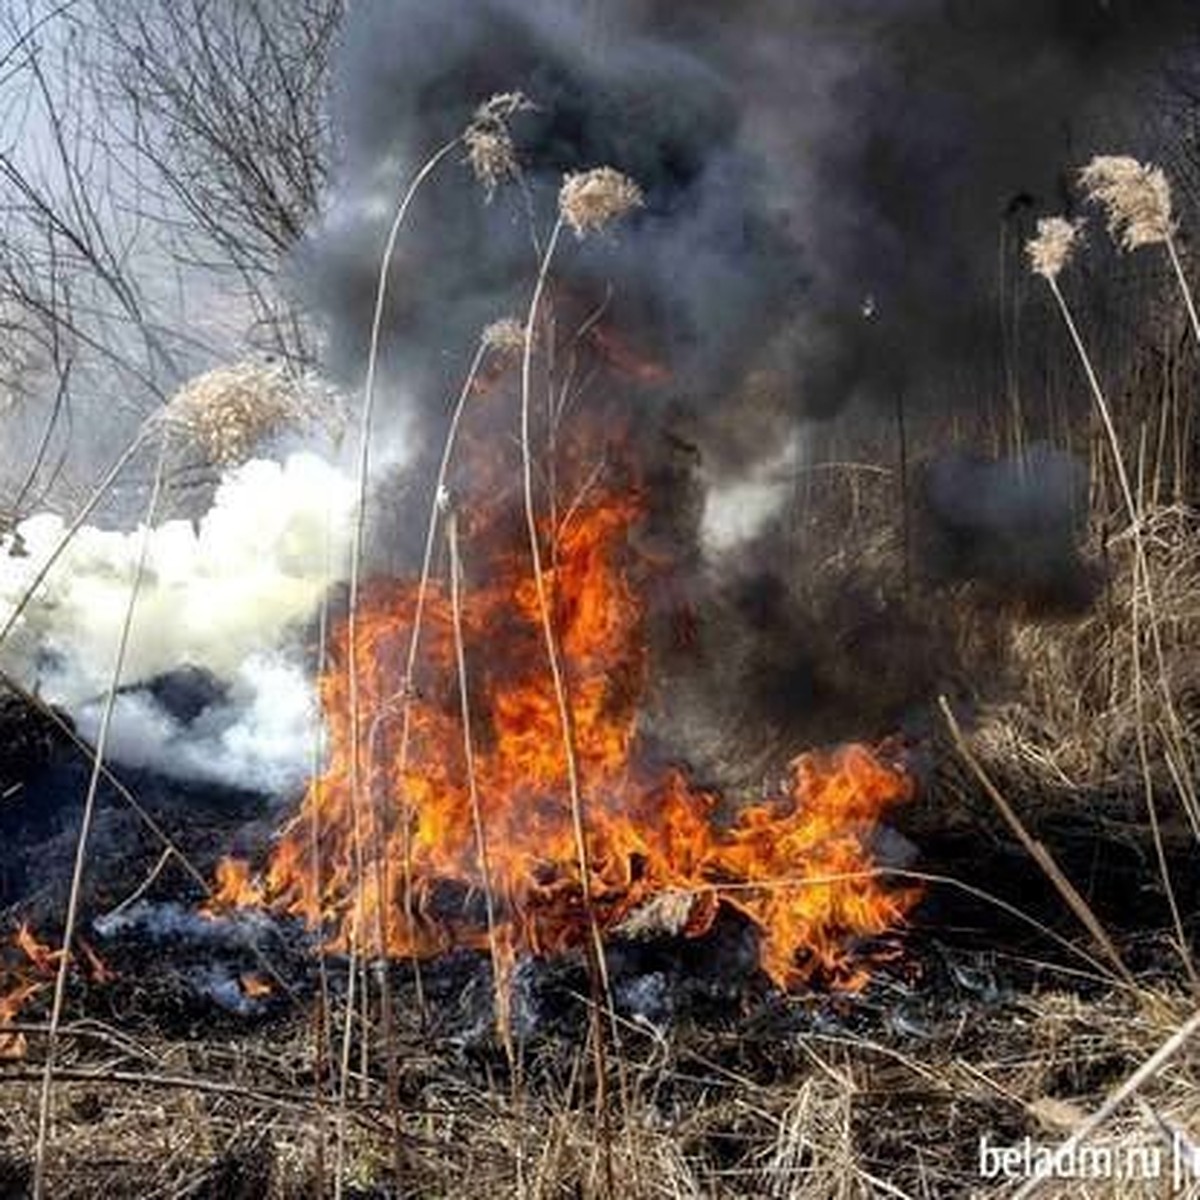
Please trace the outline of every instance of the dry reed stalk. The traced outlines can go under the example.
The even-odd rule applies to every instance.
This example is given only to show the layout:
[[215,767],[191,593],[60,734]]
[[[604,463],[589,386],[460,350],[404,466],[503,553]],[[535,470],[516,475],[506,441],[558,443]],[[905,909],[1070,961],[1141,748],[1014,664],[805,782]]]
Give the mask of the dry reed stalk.
[[1150,617],[1150,631],[1159,670],[1159,685],[1175,728],[1181,727],[1170,694],[1152,591],[1139,498],[1134,493],[1125,464],[1123,451],[1106,397],[1071,310],[1058,283],[1058,275],[1069,260],[1075,247],[1079,226],[1052,217],[1038,222],[1038,236],[1026,246],[1033,270],[1045,279],[1059,310],[1081,364],[1105,432],[1129,521],[1134,550],[1133,599],[1131,640],[1134,695],[1136,709],[1135,730],[1146,805],[1161,876],[1176,935],[1180,957],[1193,986],[1200,986],[1200,982],[1183,927],[1182,918],[1167,862],[1150,763],[1144,707],[1145,702],[1141,655],[1140,597],[1145,596]]
[[[1161,168],[1140,162],[1129,156],[1096,156],[1079,173],[1080,182],[1090,199],[1103,207],[1107,216],[1109,233],[1122,249],[1128,252],[1145,246],[1162,245],[1165,249],[1187,312],[1193,336],[1200,349],[1200,320],[1176,245],[1177,222],[1173,213],[1169,181]],[[1176,745],[1181,750],[1186,739],[1166,681],[1157,623],[1152,617],[1150,629],[1158,659],[1160,687],[1164,688],[1168,715]],[[1195,817],[1196,791],[1187,782],[1188,774],[1178,773],[1185,790],[1180,795]],[[1147,590],[1148,608],[1154,608],[1153,593]]]
[[589,975],[593,978],[592,1031],[597,1077],[597,1107],[601,1122],[603,1166],[608,1195],[615,1196],[607,1094],[607,1064],[600,1003],[611,1016],[614,1009],[605,953],[592,897],[584,804],[580,784],[572,714],[559,652],[543,563],[535,493],[531,426],[533,345],[550,268],[564,227],[568,225],[580,236],[600,230],[641,203],[641,193],[636,184],[611,168],[604,167],[565,179],[559,197],[559,213],[543,253],[524,325],[524,348],[522,357],[520,434],[524,504],[538,610],[559,721],[583,905],[587,917],[589,937]]
[[[512,337],[524,338],[516,322],[499,321],[485,329],[468,369],[451,415],[432,492],[411,628],[400,690],[390,698],[373,720],[368,735],[368,755],[372,760],[383,723],[394,716],[398,703],[401,727],[397,757],[397,773],[402,780],[406,777],[411,739],[411,702],[415,689],[415,674],[426,607],[440,514],[448,494],[447,480],[463,415],[488,352],[512,353]],[[410,846],[405,836],[404,875],[405,918],[411,931],[415,918],[411,904],[412,886]],[[406,810],[403,820],[411,820],[411,815]]]
[[522,480],[526,520],[540,622],[554,692],[566,768],[571,819],[580,876],[581,896],[588,925],[587,960],[592,992],[590,1035],[596,1071],[597,1105],[600,1120],[603,1164],[609,1200],[616,1196],[609,1117],[607,1059],[601,1014],[602,1003],[610,1014],[614,1009],[603,944],[592,898],[584,809],[579,779],[571,711],[560,661],[543,566],[534,489],[531,425],[532,391],[532,364],[534,336],[549,269],[564,226],[564,216],[560,213],[551,232],[541,261],[526,320],[522,363],[520,437],[522,453]]
[[[314,1097],[317,1130],[315,1174],[318,1184],[318,1199],[324,1195],[328,1142],[328,1130],[325,1118],[325,1088],[331,1061],[333,1040],[329,982],[324,938],[319,938],[317,947],[318,963],[318,984],[316,1010],[313,1017]],[[310,763],[310,775],[314,796],[309,827],[313,890],[318,910],[313,915],[314,925],[320,924],[319,901],[321,890],[320,792],[325,751],[324,722],[319,710],[314,723]],[[318,680],[326,673],[328,652],[329,599],[327,585],[323,590],[318,613],[317,657],[313,672]],[[332,549],[329,524],[327,522],[324,554],[326,584],[332,577]]]
[[[590,874],[583,808],[570,707],[561,666],[544,571],[535,495],[531,428],[533,347],[536,327],[551,263],[563,228],[564,219],[561,215],[552,230],[540,267],[525,324],[524,352],[522,357],[521,414],[522,479],[526,521],[540,621],[555,697],[563,746],[573,830],[580,873],[583,902],[594,926],[595,921],[591,895]],[[601,953],[599,966],[608,989],[606,968]]]
[[452,623],[463,735],[463,746],[470,810],[483,889],[489,949],[492,961],[496,1025],[514,1081],[517,1073],[516,1057],[512,1038],[509,993],[511,978],[511,955],[502,955],[497,936],[494,896],[490,867],[487,835],[477,787],[466,656],[462,627],[462,567],[459,542],[457,513],[451,508],[447,518]]
[[76,847],[60,954],[56,972],[39,1101],[33,1184],[33,1200],[44,1200],[46,1184],[46,1164],[56,1051],[71,960],[72,945],[78,915],[89,840],[95,811],[103,761],[150,545],[154,521],[160,500],[169,436],[164,432],[161,437],[156,467],[150,492],[130,594],[116,648],[112,673],[101,715],[95,749],[95,756],[85,797]]
[[1178,225],[1172,210],[1171,188],[1165,172],[1158,166],[1142,163],[1131,156],[1095,156],[1079,173],[1079,180],[1089,198],[1103,207],[1107,216],[1109,233],[1122,249],[1128,252],[1144,246],[1163,245],[1186,308],[1193,337],[1200,348],[1200,321],[1192,291],[1183,268],[1176,240]]
[[[380,256],[360,423],[360,439],[357,469],[358,505],[351,550],[347,627],[351,757],[349,774],[352,812],[352,832],[361,912],[365,883],[362,866],[360,727],[361,715],[357,658],[357,612],[363,553],[371,429],[383,318],[386,306],[389,273],[399,235],[412,204],[422,185],[455,149],[464,144],[478,179],[490,193],[503,178],[516,172],[516,156],[505,121],[528,102],[518,92],[496,96],[476,110],[472,125],[436,150],[418,170],[399,201]],[[353,1008],[349,998],[343,1035],[342,1078],[339,1100],[335,1200],[341,1199],[345,1143],[345,1108],[349,1076],[350,1038]],[[389,1099],[396,1097],[398,1086],[395,1067],[395,1041],[386,976],[381,976],[381,1013],[388,1058]],[[380,958],[386,958],[386,933],[383,922],[383,903],[388,893],[384,856],[376,843],[374,859],[378,873],[377,936]],[[410,804],[404,795],[401,818],[403,825],[406,918],[412,928]],[[426,1008],[420,965],[414,950],[413,965],[418,1004],[423,1015]],[[353,975],[358,952],[356,920],[350,947],[350,970]],[[394,1127],[398,1159],[400,1132],[397,1116]],[[378,820],[370,822],[373,838],[379,838]]]
[[[484,331],[468,369],[452,412],[443,445],[431,498],[413,616],[400,690],[374,719],[368,738],[369,751],[372,755],[382,725],[392,714],[392,705],[399,700],[401,728],[397,757],[397,773],[402,780],[406,777],[411,742],[412,708],[411,701],[415,692],[415,675],[425,614],[440,515],[450,502],[447,481],[462,420],[482,366],[489,352],[504,354],[512,353],[512,338],[524,336],[514,321],[495,322]],[[414,927],[415,915],[411,906],[412,887],[410,845],[405,837],[404,873],[405,916],[410,930]],[[402,818],[406,823],[412,819],[406,808]]]
[[[414,679],[430,579],[439,518],[446,493],[446,482],[461,421],[487,353],[512,354],[518,337],[523,346],[523,336],[516,322],[506,319],[494,323],[483,332],[452,412],[433,489],[413,618],[400,691],[389,700],[374,717],[367,738],[368,761],[374,761],[378,739],[384,722],[392,718],[398,701],[401,725],[396,772],[402,781],[406,776],[411,738],[411,702],[414,692]],[[408,929],[415,929],[411,849],[411,811],[406,791],[401,797],[403,909]],[[383,815],[373,814],[374,858],[377,874],[377,935],[381,959],[387,955],[382,901],[391,893],[378,835]],[[342,1042],[343,1093],[348,1075],[353,989],[351,985]],[[359,806],[352,801],[354,822],[352,836],[355,848],[360,900],[362,892],[362,840],[357,815]],[[424,1022],[426,1014],[421,968],[414,941],[412,963],[417,1001]],[[357,659],[352,652],[349,667],[355,686],[352,690],[352,737],[357,748]],[[365,505],[366,462],[360,458],[360,502]],[[352,795],[358,782],[356,749],[352,756]],[[384,1027],[389,1057],[392,1053],[391,1020]],[[348,622],[348,639],[352,649],[355,643],[354,622]],[[377,351],[376,333],[373,328],[372,362]],[[395,1063],[389,1065],[389,1079],[395,1079]],[[349,613],[355,613],[356,603],[352,599]],[[356,600],[357,587],[352,584],[351,593]],[[352,562],[352,581],[358,573]],[[351,974],[355,962],[351,946]],[[377,303],[377,319],[383,308]],[[381,275],[380,288],[387,288]],[[374,379],[369,370],[368,384]]]
[[1015,811],[996,787],[972,751],[945,696],[939,696],[938,702],[958,752],[1022,845],[1043,871],[1077,918],[1082,923],[1097,946],[1112,964],[1123,982],[1133,987],[1136,981],[1107,932],[1088,904],[1061,869],[1047,848],[1039,841],[1032,837]]
[[[357,886],[356,916],[350,925],[349,976],[342,1044],[335,1155],[335,1200],[342,1200],[345,1155],[346,1108],[349,1090],[355,979],[359,957],[360,928],[365,912],[365,887],[361,774],[362,767],[359,737],[361,722],[358,663],[357,614],[365,536],[366,508],[370,459],[371,426],[374,414],[379,355],[390,271],[400,233],[419,188],[462,141],[460,134],[437,149],[417,171],[400,198],[380,256],[359,425],[359,449],[356,474],[357,508],[351,543],[347,625],[347,659],[350,738],[349,786],[351,810],[351,834]],[[393,1061],[394,1041],[386,976],[381,987],[381,1015],[389,1063],[389,1096],[397,1085]],[[379,889],[377,941],[380,958],[387,956],[382,908],[386,891]],[[419,970],[416,976],[419,1005],[425,1006]],[[382,855],[376,846],[375,862],[382,872]],[[399,1124],[396,1116],[395,1139],[399,1145]],[[378,838],[377,822],[372,822],[372,835]]]

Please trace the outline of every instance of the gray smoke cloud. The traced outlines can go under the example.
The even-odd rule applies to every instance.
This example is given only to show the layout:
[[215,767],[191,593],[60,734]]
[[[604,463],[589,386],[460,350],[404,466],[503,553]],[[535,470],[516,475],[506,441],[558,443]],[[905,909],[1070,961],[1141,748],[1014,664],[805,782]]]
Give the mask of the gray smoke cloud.
[[1002,596],[1015,594],[1051,607],[1080,608],[1090,602],[1096,583],[1077,549],[1087,516],[1087,470],[1077,459],[1044,444],[1035,444],[1020,455],[990,461],[961,454],[947,455],[931,465],[924,480],[925,509],[929,523],[926,557],[938,574],[947,579],[973,579],[991,587]]
[[[1195,48],[1200,16],[1187,0],[845,0],[710,0],[701,6],[656,0],[477,0],[469,5],[366,0],[347,15],[333,111],[339,159],[325,215],[296,257],[296,277],[326,321],[331,369],[352,381],[362,376],[381,246],[399,194],[428,155],[460,132],[488,96],[520,89],[537,105],[511,123],[525,174],[488,203],[461,159],[439,169],[417,199],[393,264],[384,366],[392,408],[380,412],[381,431],[402,423],[430,453],[481,327],[500,316],[524,311],[563,174],[609,164],[638,180],[647,201],[610,236],[565,244],[552,270],[559,329],[570,330],[602,305],[605,326],[664,371],[659,381],[620,380],[625,407],[674,551],[689,604],[718,613],[717,688],[744,698],[745,725],[781,727],[799,710],[828,711],[840,731],[902,714],[917,689],[932,695],[940,649],[871,596],[845,598],[829,621],[860,608],[838,650],[814,614],[798,612],[793,575],[801,571],[778,518],[797,472],[812,460],[813,423],[845,409],[893,421],[901,394],[911,422],[1025,388],[1043,363],[1036,329],[1024,331],[1019,362],[1002,363],[997,272],[1024,272],[1021,248],[1039,215],[1073,210],[1070,171],[1095,152],[1157,153],[1145,90],[1174,57]],[[1036,588],[1076,569],[1078,468],[1052,455],[1032,468],[949,461],[926,491],[947,575],[981,573]],[[957,526],[952,508],[963,489],[987,498]],[[973,538],[986,548],[973,556],[946,552]],[[894,687],[878,681],[881,662],[896,663]]]
[[396,260],[389,354],[412,386],[416,407],[441,403],[447,364],[462,364],[483,324],[523,305],[535,260],[527,213],[539,214],[543,236],[562,173],[609,163],[640,181],[648,201],[614,239],[571,247],[555,274],[585,295],[613,290],[605,317],[672,370],[664,408],[707,416],[729,398],[747,365],[769,365],[786,380],[782,411],[755,422],[720,422],[705,451],[737,468],[798,417],[833,412],[857,396],[906,389],[930,395],[963,364],[995,357],[997,242],[1020,245],[1037,214],[1070,205],[1063,172],[1135,125],[1140,85],[1196,34],[1200,18],[1186,0],[1051,0],[1031,6],[1003,0],[912,0],[681,5],[648,0],[601,5],[530,0],[481,0],[466,7],[405,0],[356,5],[347,18],[336,97],[338,181],[326,218],[300,255],[300,273],[330,324],[332,358],[346,375],[361,371],[382,236],[400,188],[425,156],[468,124],[473,107],[494,93],[522,89],[539,107],[513,121],[526,179],[485,206],[461,162],[430,180]]

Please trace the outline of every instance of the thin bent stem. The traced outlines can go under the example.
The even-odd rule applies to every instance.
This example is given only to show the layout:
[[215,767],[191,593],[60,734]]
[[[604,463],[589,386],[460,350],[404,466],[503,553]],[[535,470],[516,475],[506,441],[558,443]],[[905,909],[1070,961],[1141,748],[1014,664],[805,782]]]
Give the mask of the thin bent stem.
[[1147,735],[1141,648],[1140,606],[1143,592],[1150,615],[1150,630],[1166,707],[1173,724],[1177,721],[1166,675],[1165,661],[1155,613],[1151,577],[1145,546],[1140,504],[1132,489],[1111,412],[1087,350],[1070,309],[1055,279],[1048,276],[1047,280],[1084,370],[1110,446],[1121,492],[1130,518],[1134,552],[1134,564],[1131,601],[1131,653],[1135,710],[1135,732],[1147,811],[1160,872],[1174,927],[1180,958],[1194,987],[1200,984],[1190,950],[1167,861],[1153,784]]
[[[138,558],[116,650],[111,678],[101,715],[93,763],[86,792],[77,842],[61,947],[56,972],[39,1103],[33,1188],[34,1200],[44,1200],[46,1184],[46,1158],[56,1051],[71,960],[71,950],[78,914],[89,841],[102,774],[101,770],[153,531],[153,524],[161,495],[168,439],[165,430],[161,435],[158,458],[143,526]],[[114,478],[120,464],[110,475]]]
[[[554,692],[562,738],[574,838],[581,877],[581,891],[584,904],[594,925],[586,831],[570,707],[555,634],[550,601],[545,578],[534,490],[534,471],[531,431],[532,355],[536,325],[552,259],[562,232],[563,222],[560,216],[552,231],[541,263],[526,322],[521,385],[521,438],[524,503],[539,615]],[[598,965],[603,973],[607,990],[607,973],[601,953]]]
[[1193,1014],[1147,1059],[1113,1091],[1108,1095],[1100,1107],[1082,1121],[1067,1140],[1053,1153],[1048,1170],[1035,1172],[1013,1195],[1012,1200],[1025,1200],[1036,1193],[1047,1179],[1053,1179],[1060,1164],[1066,1161],[1078,1146],[1142,1089],[1150,1081],[1200,1033],[1200,1011]]
[[[330,996],[325,939],[318,936],[318,986],[316,1010],[313,1021],[314,1053],[314,1099],[318,1120],[316,1177],[319,1181],[319,1195],[324,1195],[327,1146],[327,1130],[324,1115],[326,1089],[332,1046],[332,1031],[330,1023]],[[321,825],[320,821],[322,776],[325,743],[323,720],[319,709],[314,722],[311,750],[310,773],[313,792],[309,826],[313,905],[311,921],[319,929],[322,880]],[[318,619],[316,679],[323,677],[327,665],[329,609],[328,585],[332,575],[331,558],[331,529],[328,520],[325,527],[324,572],[325,576]]]
[[[598,985],[601,994],[593,999],[602,1002],[610,1015],[614,1009],[603,944],[592,897],[584,808],[579,778],[572,715],[559,653],[543,565],[534,489],[534,471],[531,430],[533,343],[549,270],[565,222],[560,214],[550,235],[539,270],[528,311],[522,360],[520,433],[524,503],[539,615],[553,686],[562,739],[575,846],[580,875],[581,896],[588,923],[589,953],[594,987]],[[601,1124],[603,1163],[608,1196],[615,1196],[607,1095],[607,1074],[603,1027],[599,1015],[600,1003],[594,1003],[592,1028],[597,1076],[596,1105]]]
[[1055,299],[1083,368],[1108,440],[1118,478],[1118,482],[1128,513],[1139,555],[1142,547],[1140,512],[1128,475],[1118,435],[1105,397],[1092,363],[1070,309],[1056,279],[1048,277],[1047,281]]
[[462,568],[459,543],[457,514],[451,509],[447,522],[447,536],[450,559],[450,588],[453,632],[463,734],[463,748],[471,816],[483,889],[488,938],[493,967],[493,979],[497,1028],[512,1072],[515,1077],[515,1060],[508,1006],[509,959],[502,955],[497,936],[494,894],[491,876],[487,836],[477,786],[465,646],[462,628]]
[[1169,233],[1165,240],[1166,249],[1182,295],[1188,315],[1192,332],[1199,348],[1200,346],[1200,322],[1191,288],[1183,269],[1174,238]]
[[[358,898],[356,919],[352,921],[349,954],[350,979],[343,1035],[342,1073],[337,1130],[335,1200],[340,1200],[343,1190],[341,1169],[344,1161],[345,1116],[349,1071],[349,1049],[354,1008],[352,998],[359,948],[360,926],[366,914],[361,820],[361,748],[358,740],[361,721],[357,645],[357,613],[363,556],[368,478],[369,474],[371,426],[374,413],[379,354],[387,296],[389,273],[399,235],[417,192],[430,175],[461,141],[457,136],[432,154],[412,179],[399,202],[381,254],[373,314],[361,416],[357,477],[357,510],[351,546],[347,624],[348,690],[350,729],[349,787],[352,811]],[[394,1039],[391,1027],[386,976],[382,976],[384,1034],[389,1056],[389,1076],[394,1075]],[[379,885],[376,906],[377,932],[381,959],[386,953],[383,907],[387,891]],[[419,1005],[425,1006],[419,971],[416,976]],[[381,853],[375,853],[377,871],[385,871]],[[378,838],[377,822],[372,823],[373,841]]]
[[960,755],[1028,853],[1038,864],[1080,922],[1087,930],[1096,945],[1108,959],[1122,980],[1131,986],[1135,986],[1135,980],[1112,940],[1090,907],[1043,844],[1032,837],[1015,811],[990,778],[972,751],[946,697],[938,696],[938,703]]
[[[415,688],[415,674],[436,540],[440,508],[462,418],[487,352],[487,344],[481,340],[473,357],[452,413],[443,448],[431,499],[420,575],[399,698],[401,726],[397,757],[397,774],[404,790],[402,820],[405,922],[410,933],[415,932],[415,915],[412,902],[412,841],[409,827],[411,822],[406,784],[412,725],[412,699]],[[373,760],[378,733],[390,714],[385,707],[374,719],[368,738],[369,757]],[[418,991],[418,1003],[423,1006],[420,984],[419,961],[414,954],[414,968]]]

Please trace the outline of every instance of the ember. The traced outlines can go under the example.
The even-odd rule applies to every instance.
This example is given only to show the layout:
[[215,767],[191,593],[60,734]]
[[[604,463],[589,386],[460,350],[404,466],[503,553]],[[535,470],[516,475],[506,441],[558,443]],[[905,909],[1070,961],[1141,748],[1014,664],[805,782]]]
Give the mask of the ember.
[[248,999],[260,999],[272,994],[273,988],[270,982],[260,976],[248,973],[242,975],[239,981],[242,992]]

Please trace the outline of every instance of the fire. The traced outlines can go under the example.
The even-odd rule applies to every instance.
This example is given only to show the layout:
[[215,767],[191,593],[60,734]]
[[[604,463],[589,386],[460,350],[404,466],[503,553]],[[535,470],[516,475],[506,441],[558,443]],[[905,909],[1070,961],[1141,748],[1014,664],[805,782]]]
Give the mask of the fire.
[[43,974],[52,974],[59,958],[61,957],[61,951],[55,951],[38,939],[27,923],[23,922],[14,936],[14,944],[24,955],[35,970]]
[[[30,999],[47,987],[56,974],[63,959],[63,949],[54,949],[39,939],[27,922],[22,923],[8,941],[8,945],[17,955],[0,960],[0,983],[4,983],[4,990],[0,990],[0,1060],[13,1060],[23,1058],[27,1048],[25,1035],[10,1028]],[[79,945],[90,981],[100,985],[111,983],[117,976],[101,959],[86,941],[79,939]],[[79,966],[72,954],[71,966]]]
[[[300,813],[283,832],[260,885],[241,863],[224,863],[215,903],[265,903],[330,931],[332,947],[398,956],[433,956],[454,947],[489,947],[509,964],[518,953],[548,954],[580,946],[590,928],[568,794],[564,741],[541,633],[536,587],[512,486],[513,464],[481,436],[467,444],[466,468],[452,486],[464,570],[457,618],[449,584],[433,582],[425,598],[416,673],[404,680],[418,594],[413,584],[376,581],[360,597],[355,644],[359,713],[352,717],[346,627],[335,638],[333,665],[319,685],[330,738],[329,768],[311,784]],[[727,815],[722,798],[694,786],[683,769],[655,768],[638,736],[638,711],[648,672],[644,587],[664,566],[643,556],[631,534],[645,517],[649,500],[619,451],[594,442],[590,459],[578,439],[558,446],[556,487],[571,501],[547,508],[541,527],[554,623],[564,669],[584,819],[592,916],[604,933],[668,892],[684,897],[683,935],[698,936],[710,928],[721,905],[733,906],[758,928],[762,968],[781,987],[816,980],[851,989],[866,979],[855,944],[901,925],[917,893],[887,886],[875,871],[869,842],[880,815],[912,795],[912,778],[881,753],[859,744],[796,758],[788,785],[763,802]],[[456,623],[463,643],[469,722],[463,721],[456,650]]]
[[25,1057],[28,1047],[28,1042],[25,1033],[11,1029],[27,1000],[41,990],[43,984],[27,982],[19,984],[0,997],[0,1061],[15,1061]]
[[264,899],[261,889],[254,879],[247,864],[237,858],[226,858],[217,863],[215,884],[210,902],[201,910],[201,915],[212,916],[222,909],[231,908],[250,908],[261,907]]
[[253,999],[260,999],[271,995],[274,989],[269,981],[258,975],[251,973],[245,973],[240,977],[239,982],[242,993],[247,997]]
[[8,965],[6,973],[13,977],[0,995],[0,1061],[22,1059],[27,1052],[27,1040],[24,1033],[10,1029],[28,1001],[46,986],[45,980],[53,976],[63,952],[53,950],[39,940],[27,923],[22,923],[9,942],[22,959],[17,965]]

